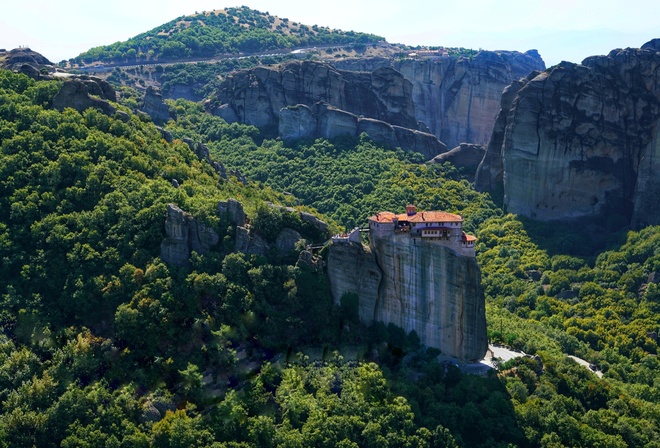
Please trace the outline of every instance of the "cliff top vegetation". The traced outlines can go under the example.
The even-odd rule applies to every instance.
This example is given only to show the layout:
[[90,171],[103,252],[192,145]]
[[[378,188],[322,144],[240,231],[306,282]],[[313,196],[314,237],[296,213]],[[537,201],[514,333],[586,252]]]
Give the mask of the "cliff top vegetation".
[[187,58],[207,58],[222,54],[257,53],[272,50],[284,50],[302,47],[311,47],[323,45],[343,45],[371,43],[384,40],[381,36],[351,31],[345,32],[315,25],[309,26],[244,7],[207,11],[188,16],[183,16],[125,41],[93,48],[70,61],[75,63],[149,61],[157,61]]

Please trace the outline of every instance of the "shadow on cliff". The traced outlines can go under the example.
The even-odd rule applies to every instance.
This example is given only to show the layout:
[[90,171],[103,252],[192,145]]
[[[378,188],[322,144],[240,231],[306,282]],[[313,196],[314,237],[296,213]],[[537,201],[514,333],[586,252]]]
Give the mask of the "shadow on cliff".
[[624,243],[629,228],[624,217],[617,218],[616,216],[598,221],[592,220],[576,220],[568,222],[556,221],[537,221],[521,216],[519,218],[531,239],[543,250],[547,252],[549,256],[558,255],[568,255],[580,257],[593,257],[604,251],[617,247]]

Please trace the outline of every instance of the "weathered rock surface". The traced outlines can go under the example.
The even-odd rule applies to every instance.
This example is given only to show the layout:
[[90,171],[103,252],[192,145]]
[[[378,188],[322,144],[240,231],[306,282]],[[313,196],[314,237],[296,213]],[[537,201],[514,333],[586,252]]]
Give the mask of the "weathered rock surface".
[[475,175],[477,170],[486,153],[484,146],[474,144],[462,143],[457,147],[445,153],[440,154],[432,159],[432,162],[441,164],[446,162],[450,163],[456,167],[464,170],[462,171],[472,179]]
[[251,232],[245,227],[237,226],[235,236],[235,251],[249,254],[264,255],[268,254],[270,247],[268,243],[259,235],[253,232]]
[[361,118],[348,112],[337,109],[326,103],[318,103],[312,107],[304,105],[287,106],[280,111],[279,122],[279,136],[284,139],[314,138],[321,137],[330,139],[344,135],[355,137],[364,132],[373,140],[383,145],[393,148],[399,147],[408,151],[421,152],[427,160],[447,151],[447,147],[433,135],[425,132],[393,125],[383,121],[369,118]]
[[89,108],[97,108],[107,115],[112,115],[116,112],[116,108],[107,101],[116,101],[116,93],[110,84],[100,78],[92,77],[77,77],[68,79],[63,83],[58,93],[53,97],[52,106],[58,110],[62,110],[68,107],[75,109],[81,112]]
[[0,68],[21,72],[27,74],[35,79],[40,79],[39,70],[42,68],[47,66],[52,67],[52,62],[39,53],[34,51],[29,48],[18,48],[8,51],[0,52]]
[[405,78],[412,82],[416,119],[427,124],[431,132],[450,147],[454,147],[464,142],[486,145],[490,139],[495,119],[500,107],[500,99],[503,89],[514,80],[527,76],[532,70],[545,70],[545,64],[536,50],[531,50],[525,53],[510,51],[481,51],[471,58],[444,58],[433,61],[403,60],[394,64],[394,68],[402,73]]
[[514,80],[525,77],[533,70],[545,70],[545,64],[536,50],[531,50],[524,53],[513,51],[481,51],[471,58],[463,57],[453,57],[430,59],[415,59],[393,60],[378,58],[339,61],[333,64],[344,70],[371,71],[379,68],[390,67],[401,73],[413,86],[412,97],[416,120],[428,126],[428,131],[450,147],[455,147],[464,142],[486,145],[489,141],[496,116],[500,108],[500,97],[503,89]]
[[221,217],[226,216],[230,224],[237,226],[244,226],[246,222],[246,215],[243,208],[242,204],[236,199],[231,198],[226,201],[220,201],[218,204],[218,211]]
[[644,49],[618,49],[605,56],[596,56],[585,59],[581,65],[564,62],[523,82],[512,102],[508,110],[504,98],[502,112],[478,175],[477,188],[500,190],[504,192],[504,203],[509,211],[542,220],[567,220],[579,218],[619,218],[637,228],[660,222],[660,177],[660,54],[657,41],[648,42]]
[[460,255],[449,248],[401,234],[372,240],[370,249],[357,244],[341,243],[332,245],[328,254],[327,267],[333,298],[337,302],[345,292],[358,294],[360,319],[367,323],[381,321],[387,324],[392,323],[409,332],[415,330],[424,345],[438,348],[447,355],[466,360],[482,359],[487,349],[487,340],[484,295],[480,285],[480,270],[474,258]]
[[219,235],[211,228],[200,223],[191,215],[185,212],[174,204],[168,204],[165,225],[166,237],[161,244],[161,257],[165,262],[170,263],[176,266],[184,266],[188,264],[190,255],[192,251],[202,254],[208,252],[212,246],[216,245],[219,241]]
[[[397,71],[389,67],[382,67],[369,72],[343,71],[324,63],[311,61],[295,61],[272,68],[262,67],[237,72],[227,77],[217,93],[216,100],[206,103],[212,112],[229,122],[240,122],[254,125],[262,129],[278,131],[279,136],[285,139],[312,138],[320,137],[332,138],[344,135],[357,135],[364,131],[377,142],[407,150],[423,149],[430,158],[446,147],[433,136],[424,133],[416,134],[418,126],[412,99],[412,84]],[[397,130],[394,126],[408,131]]]
[[139,108],[144,112],[148,114],[155,123],[161,124],[168,121],[170,118],[169,110],[163,99],[161,92],[152,86],[149,86],[146,91]]
[[370,248],[361,244],[344,243],[342,244],[333,244],[328,252],[327,263],[327,273],[330,281],[331,293],[335,303],[340,303],[341,297],[347,293],[357,294],[359,298],[359,315],[361,320],[367,323],[377,320],[375,314],[375,305],[378,301],[379,288],[382,278],[382,272]]
[[296,245],[302,238],[300,233],[292,229],[284,228],[278,235],[275,242],[275,245],[279,253],[285,253],[295,251]]
[[400,73],[390,68],[383,68],[370,73],[358,73],[339,70],[325,63],[310,61],[296,61],[275,67],[261,67],[237,72],[227,77],[216,94],[220,104],[228,104],[241,122],[263,127],[277,123],[278,112],[289,105],[304,104],[310,106],[320,101],[326,102],[337,108],[354,114],[377,119],[405,127],[414,127],[416,123],[411,95],[413,86],[402,77]]

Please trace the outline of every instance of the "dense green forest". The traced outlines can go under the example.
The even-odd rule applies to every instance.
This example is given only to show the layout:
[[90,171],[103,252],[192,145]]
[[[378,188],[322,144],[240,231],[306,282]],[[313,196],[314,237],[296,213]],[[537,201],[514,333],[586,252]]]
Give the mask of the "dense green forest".
[[[172,144],[142,115],[51,110],[49,104],[61,81],[36,81],[0,70],[0,199],[3,210],[0,220],[0,446],[155,446],[159,447],[322,446],[569,446],[592,447],[660,446],[660,367],[657,360],[660,290],[648,275],[660,271],[660,227],[612,235],[606,251],[582,253],[579,239],[566,238],[550,252],[534,238],[545,229],[502,212],[449,165],[422,165],[417,155],[378,147],[367,138],[289,143],[264,139],[257,129],[206,115],[200,105],[180,100],[169,105],[175,119],[165,126],[175,136]],[[486,293],[490,338],[534,355],[507,362],[484,378],[436,361],[437,350],[420,347],[417,337],[391,325],[362,328],[350,299],[333,305],[323,272],[298,261],[296,254],[247,255],[234,252],[234,228],[217,210],[217,202],[232,197],[241,201],[257,230],[261,223],[295,226],[295,216],[267,206],[265,201],[317,209],[333,227],[362,225],[369,214],[382,209],[398,210],[407,202],[463,214],[468,228],[479,236],[477,251]],[[187,267],[170,266],[159,258],[167,203],[175,203],[221,235],[220,243],[205,255],[193,254]],[[223,178],[180,139],[207,143],[214,157],[248,177],[249,185]],[[603,378],[565,357],[571,353],[598,365]]]
[[114,62],[150,61],[189,58],[207,58],[219,55],[243,53],[257,53],[272,50],[279,50],[326,45],[361,45],[385,40],[379,36],[351,31],[345,32],[315,25],[309,26],[297,23],[284,18],[280,18],[244,7],[200,13],[189,16],[183,16],[147,32],[134,37],[126,41],[93,48],[70,60],[71,63]]

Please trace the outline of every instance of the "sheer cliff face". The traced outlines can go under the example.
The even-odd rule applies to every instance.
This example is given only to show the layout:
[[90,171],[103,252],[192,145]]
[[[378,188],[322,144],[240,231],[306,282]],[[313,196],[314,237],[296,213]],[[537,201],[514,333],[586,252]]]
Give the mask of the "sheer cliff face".
[[435,135],[450,148],[456,147],[461,143],[487,144],[490,138],[496,116],[500,108],[500,99],[503,89],[514,80],[526,77],[532,70],[545,70],[544,62],[534,49],[525,53],[502,51],[481,51],[472,58],[445,58],[438,60],[405,60],[394,63],[394,68],[413,84],[413,98],[416,120],[426,124],[430,132]]
[[477,188],[494,190],[503,189],[507,211],[543,220],[560,220],[619,215],[636,227],[660,223],[660,209],[657,199],[660,195],[660,181],[658,177],[660,166],[659,121],[660,113],[660,49],[656,42],[639,49],[614,50],[609,55],[589,58],[580,65],[565,62],[528,80],[520,89],[509,107],[504,100],[500,118],[503,122],[496,129],[477,177]]
[[[230,122],[236,121],[254,125],[262,129],[278,129],[281,138],[301,138],[332,137],[339,133],[354,135],[365,132],[375,140],[389,146],[421,152],[430,158],[447,150],[445,144],[454,147],[464,142],[487,144],[500,104],[501,91],[512,81],[525,76],[532,70],[544,68],[544,63],[534,49],[526,53],[481,51],[472,58],[454,57],[431,60],[410,60],[394,61],[382,58],[351,60],[329,64],[312,61],[296,61],[273,67],[262,67],[236,72],[225,79],[216,94],[211,111]],[[331,106],[319,109],[318,102]]]
[[382,68],[369,73],[362,73],[339,70],[327,64],[311,61],[296,61],[272,68],[262,67],[238,72],[226,78],[217,94],[217,101],[228,106],[218,114],[233,115],[237,121],[261,127],[277,125],[280,110],[288,106],[301,104],[311,106],[320,101],[330,104],[336,108],[350,113],[387,122],[391,124],[411,128],[416,127],[412,97],[412,84],[392,68]]
[[444,354],[465,360],[482,359],[487,349],[487,340],[484,296],[480,284],[480,271],[475,259],[457,254],[448,248],[404,234],[374,239],[369,253],[355,245],[334,244],[331,248],[328,260],[328,272],[334,298],[337,302],[345,292],[358,293],[360,306],[360,318],[366,323],[381,321],[387,324],[392,323],[409,332],[415,330],[424,345],[439,348]]

